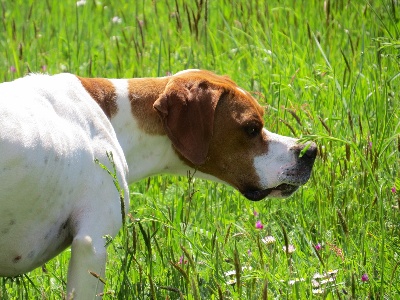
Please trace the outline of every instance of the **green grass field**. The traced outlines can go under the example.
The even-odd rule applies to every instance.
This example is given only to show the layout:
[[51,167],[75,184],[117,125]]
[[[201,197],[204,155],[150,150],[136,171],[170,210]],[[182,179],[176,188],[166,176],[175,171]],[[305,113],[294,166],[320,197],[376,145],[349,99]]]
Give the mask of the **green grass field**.
[[[400,6],[396,0],[369,1],[359,0],[267,0],[226,1],[222,0],[171,1],[51,0],[0,0],[0,81],[9,81],[31,72],[68,72],[91,77],[128,77],[163,76],[188,68],[208,69],[229,76],[255,96],[266,109],[266,126],[270,131],[315,141],[320,149],[311,180],[288,200],[269,199],[251,203],[230,187],[185,177],[157,176],[131,185],[131,209],[127,229],[110,242],[104,299],[400,299],[400,108]],[[62,299],[65,295],[65,283],[70,252],[66,251],[43,267],[21,277],[0,279],[0,299]],[[290,244],[295,251],[284,251]]]

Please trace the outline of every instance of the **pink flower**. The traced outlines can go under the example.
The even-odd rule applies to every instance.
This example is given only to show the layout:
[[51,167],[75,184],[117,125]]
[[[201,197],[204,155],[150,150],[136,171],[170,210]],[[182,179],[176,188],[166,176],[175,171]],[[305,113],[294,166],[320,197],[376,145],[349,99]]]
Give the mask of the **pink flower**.
[[249,249],[247,252],[248,256],[251,256],[252,255],[252,251]]
[[365,273],[364,273],[361,278],[361,281],[366,282],[370,279],[369,278],[367,274]]
[[263,225],[260,220],[258,220],[255,225],[256,228],[259,229],[263,229],[264,226]]
[[258,212],[254,210],[253,213],[253,214],[256,218],[259,214]]
[[391,191],[394,195],[397,191],[395,186],[394,185],[391,189]]
[[10,72],[15,73],[16,71],[16,70],[15,66],[10,66]]
[[179,260],[178,264],[186,264],[187,262],[187,260],[184,260],[184,255],[182,255]]
[[315,246],[315,249],[318,251],[320,251],[322,248],[321,244],[319,243],[318,242]]

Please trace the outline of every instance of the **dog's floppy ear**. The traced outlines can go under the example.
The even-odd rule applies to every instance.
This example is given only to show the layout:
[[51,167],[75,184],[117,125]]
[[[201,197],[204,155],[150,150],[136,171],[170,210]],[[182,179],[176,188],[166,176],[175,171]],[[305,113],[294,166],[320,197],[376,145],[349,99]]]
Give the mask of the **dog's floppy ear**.
[[218,101],[224,89],[213,86],[207,81],[200,81],[189,83],[181,79],[177,79],[167,84],[166,89],[155,102],[153,106],[161,117],[163,124],[168,136],[179,153],[195,165],[202,165],[205,161],[208,153],[209,145],[213,132],[214,114]]

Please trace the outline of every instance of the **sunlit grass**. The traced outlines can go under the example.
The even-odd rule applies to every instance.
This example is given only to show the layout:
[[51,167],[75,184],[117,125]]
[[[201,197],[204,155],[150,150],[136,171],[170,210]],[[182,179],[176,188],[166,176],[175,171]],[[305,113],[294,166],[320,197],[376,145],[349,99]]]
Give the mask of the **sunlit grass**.
[[[319,154],[311,180],[290,199],[249,202],[231,188],[210,182],[167,176],[156,176],[131,186],[131,213],[127,218],[129,234],[116,237],[110,244],[106,278],[105,299],[273,299],[277,298],[300,299],[320,298],[324,299],[377,298],[395,299],[400,293],[400,210],[399,150],[400,146],[398,44],[399,29],[397,22],[400,7],[393,1],[298,1],[166,1],[77,1],[23,1],[1,1],[0,46],[0,77],[5,82],[32,72],[71,72],[82,76],[113,77],[163,76],[187,68],[202,68],[228,75],[253,94],[266,109],[265,124],[270,131],[317,141]],[[17,279],[0,279],[0,299],[61,299],[64,295],[69,254],[69,249],[45,266]]]

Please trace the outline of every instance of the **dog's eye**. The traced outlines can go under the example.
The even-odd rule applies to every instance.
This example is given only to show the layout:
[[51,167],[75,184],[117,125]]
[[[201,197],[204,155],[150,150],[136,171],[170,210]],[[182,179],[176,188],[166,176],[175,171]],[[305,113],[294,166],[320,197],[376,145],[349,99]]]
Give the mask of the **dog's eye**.
[[245,131],[249,137],[255,137],[259,134],[260,130],[257,126],[251,125],[245,127]]

